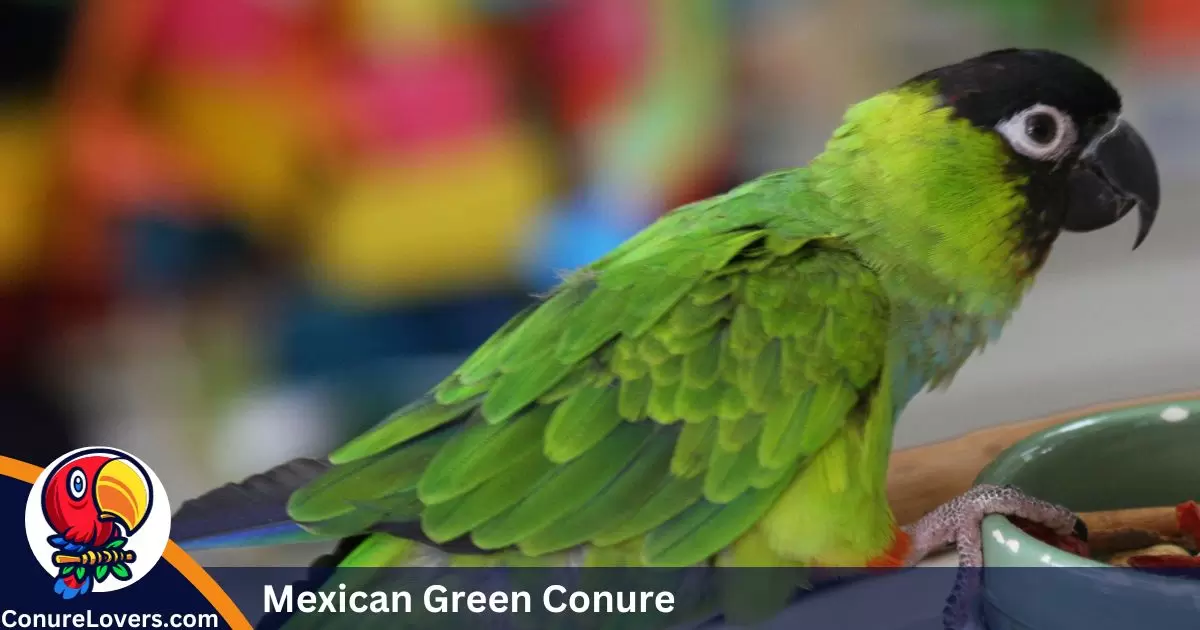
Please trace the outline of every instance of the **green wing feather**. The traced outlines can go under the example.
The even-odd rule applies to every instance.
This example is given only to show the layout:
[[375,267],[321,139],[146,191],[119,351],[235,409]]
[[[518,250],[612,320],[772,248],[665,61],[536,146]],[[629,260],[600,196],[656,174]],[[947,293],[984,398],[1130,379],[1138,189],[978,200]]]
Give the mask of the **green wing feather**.
[[[294,497],[290,512],[301,524],[355,517],[367,527],[404,515],[420,522],[426,536],[439,543],[467,535],[481,549],[517,549],[534,556],[586,544],[609,545],[641,540],[644,563],[682,566],[703,561],[738,539],[761,519],[817,450],[859,415],[876,387],[883,361],[888,312],[876,275],[829,235],[775,227],[779,191],[761,183],[676,211],[588,268],[570,277],[538,306],[519,314],[429,395],[331,454],[333,469]],[[405,501],[420,497],[419,516]]]

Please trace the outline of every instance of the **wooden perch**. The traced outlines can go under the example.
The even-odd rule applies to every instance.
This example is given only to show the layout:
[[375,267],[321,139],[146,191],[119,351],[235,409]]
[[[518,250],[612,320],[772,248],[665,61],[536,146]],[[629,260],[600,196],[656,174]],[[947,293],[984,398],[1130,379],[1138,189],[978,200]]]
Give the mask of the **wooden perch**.
[[94,566],[119,562],[132,562],[136,560],[136,554],[131,551],[107,549],[87,551],[78,555],[62,553],[54,553],[53,562],[56,566],[73,565]]
[[1079,517],[1087,524],[1089,531],[1101,534],[1129,530],[1141,530],[1155,533],[1167,537],[1178,536],[1180,532],[1175,506],[1165,506],[1163,507],[1139,508],[1109,511],[1080,513]]

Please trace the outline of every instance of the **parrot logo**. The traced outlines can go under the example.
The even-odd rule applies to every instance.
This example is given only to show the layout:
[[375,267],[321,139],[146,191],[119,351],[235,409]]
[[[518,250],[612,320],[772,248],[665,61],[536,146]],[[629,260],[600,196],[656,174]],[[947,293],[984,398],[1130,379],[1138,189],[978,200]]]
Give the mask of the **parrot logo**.
[[42,567],[54,577],[54,592],[67,600],[91,593],[116,590],[131,584],[151,569],[162,554],[169,537],[170,510],[161,483],[150,469],[136,457],[117,449],[106,447],[89,447],[65,454],[44,470],[32,488],[26,508],[26,527],[30,546]]

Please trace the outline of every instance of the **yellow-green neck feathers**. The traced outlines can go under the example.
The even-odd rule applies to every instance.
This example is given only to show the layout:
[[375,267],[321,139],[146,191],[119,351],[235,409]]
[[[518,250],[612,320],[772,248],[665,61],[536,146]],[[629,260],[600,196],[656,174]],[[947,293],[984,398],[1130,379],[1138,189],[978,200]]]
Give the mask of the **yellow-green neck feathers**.
[[886,92],[853,106],[821,155],[810,164],[811,185],[830,203],[832,212],[848,224],[847,237],[887,280],[893,290],[911,294],[912,299],[933,307],[948,306],[965,313],[1001,318],[1017,306],[1042,258],[1023,248],[1020,222],[1027,203],[1021,189],[1025,181],[1009,171],[1007,151],[1000,136],[974,127],[966,120],[957,118],[932,89],[908,86]]

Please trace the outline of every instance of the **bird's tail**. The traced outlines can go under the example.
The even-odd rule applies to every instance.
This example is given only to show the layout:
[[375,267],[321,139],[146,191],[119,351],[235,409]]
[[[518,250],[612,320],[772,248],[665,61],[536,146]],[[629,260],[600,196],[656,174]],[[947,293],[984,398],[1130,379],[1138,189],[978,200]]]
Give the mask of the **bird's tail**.
[[[90,592],[92,585],[92,576],[82,567],[70,565],[64,565],[59,570],[59,574],[54,586],[55,593],[59,594],[65,601]],[[70,542],[60,535],[54,535],[47,539],[51,546],[65,553],[79,554],[87,550],[87,546]]]
[[73,599],[77,596],[86,594],[91,591],[92,583],[92,579],[90,575],[85,575],[81,579],[76,577],[76,573],[72,572],[64,576],[60,576],[56,581],[54,587],[55,592],[65,600]]
[[189,551],[217,548],[266,546],[320,540],[290,519],[287,512],[287,502],[291,494],[329,469],[330,465],[326,460],[301,458],[290,461],[238,483],[230,483],[184,503],[172,517],[172,539]]

